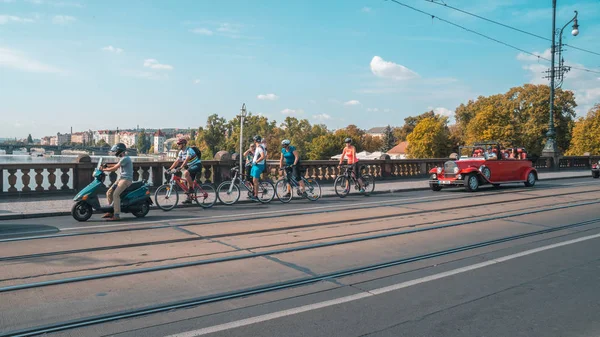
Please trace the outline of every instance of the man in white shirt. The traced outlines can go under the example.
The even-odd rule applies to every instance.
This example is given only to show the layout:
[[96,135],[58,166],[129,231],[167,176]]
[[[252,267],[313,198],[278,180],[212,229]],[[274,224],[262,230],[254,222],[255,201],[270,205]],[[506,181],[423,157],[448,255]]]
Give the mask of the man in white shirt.
[[253,137],[253,141],[254,141],[256,145],[256,149],[254,155],[253,161],[253,165],[251,171],[251,175],[253,179],[254,188],[253,195],[251,199],[258,202],[258,194],[259,180],[261,175],[264,171],[266,167],[266,163],[267,153],[266,148],[262,144],[262,138],[258,135]]

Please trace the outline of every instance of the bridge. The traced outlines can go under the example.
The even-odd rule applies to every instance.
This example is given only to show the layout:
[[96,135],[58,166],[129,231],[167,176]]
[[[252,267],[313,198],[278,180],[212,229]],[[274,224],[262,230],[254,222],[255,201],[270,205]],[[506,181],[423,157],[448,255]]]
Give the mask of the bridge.
[[[12,154],[16,151],[24,151],[30,154],[32,149],[42,149],[47,152],[52,151],[56,155],[61,155],[63,150],[72,150],[85,151],[89,154],[101,155],[105,155],[109,154],[110,147],[95,147],[75,145],[62,145],[58,146],[52,145],[45,145],[23,144],[24,145],[16,144],[0,144],[0,150],[5,150],[7,154]],[[132,156],[137,156],[137,149],[133,148],[128,149],[128,154]]]
[[[83,224],[70,216],[74,186],[88,183],[91,163],[84,161],[76,165],[47,166],[47,177],[40,166],[0,166],[10,187],[20,190],[0,197],[0,289],[1,335],[96,336],[226,337],[269,336],[450,336],[512,336],[521,334],[545,336],[587,335],[597,330],[600,268],[600,191],[600,179],[593,179],[583,159],[563,158],[558,171],[535,162],[541,176],[533,188],[518,184],[485,187],[472,194],[460,189],[428,190],[427,168],[445,159],[371,161],[365,164],[377,179],[375,192],[366,198],[353,190],[345,199],[337,196],[330,181],[338,172],[335,161],[308,162],[307,175],[321,182],[322,198],[314,202],[296,196],[289,204],[275,200],[264,204],[250,201],[243,192],[237,205],[227,206],[217,201],[213,207],[179,206],[166,213],[154,207],[144,219],[123,213],[121,222],[103,222],[99,213]],[[216,183],[227,179],[231,160],[205,161],[201,182]],[[162,185],[165,162],[134,164],[138,176]],[[65,184],[50,191],[44,182],[57,171],[53,179]],[[272,163],[273,182],[279,180],[277,163]]]

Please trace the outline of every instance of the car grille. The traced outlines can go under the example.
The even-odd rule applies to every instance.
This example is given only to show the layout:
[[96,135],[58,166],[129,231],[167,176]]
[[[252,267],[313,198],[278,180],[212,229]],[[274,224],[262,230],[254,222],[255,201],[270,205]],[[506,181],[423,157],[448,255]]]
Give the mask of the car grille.
[[452,161],[449,161],[444,164],[444,176],[450,178],[454,178],[455,176],[454,170],[457,166],[456,163]]

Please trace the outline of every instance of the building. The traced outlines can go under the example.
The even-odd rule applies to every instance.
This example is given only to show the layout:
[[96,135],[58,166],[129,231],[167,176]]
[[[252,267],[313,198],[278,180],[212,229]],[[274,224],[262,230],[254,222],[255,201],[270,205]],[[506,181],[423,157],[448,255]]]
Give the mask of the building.
[[57,146],[58,144],[58,140],[57,136],[53,136],[51,137],[50,138],[50,143],[49,145],[53,146]]
[[386,127],[375,127],[366,131],[367,134],[377,138],[383,138],[385,133]]
[[403,141],[405,142],[401,142],[393,148],[388,151],[387,153],[390,157],[390,159],[406,159],[406,158],[408,143],[407,141]]
[[57,133],[57,145],[62,145],[66,144],[71,143],[71,135],[70,133],[60,134],[62,133]]
[[115,144],[115,134],[113,131],[109,130],[98,130],[93,133],[93,139],[96,144],[97,144],[102,140],[111,146]]
[[136,132],[123,131],[119,133],[119,141],[123,143],[129,148],[135,147],[138,137],[138,133]]
[[154,147],[154,153],[156,154],[165,152],[165,145],[166,137],[164,133],[159,129],[159,130],[155,132],[154,137],[153,145]]
[[52,145],[51,142],[52,137],[48,136],[46,136],[41,139],[41,143],[39,144],[44,145]]
[[77,132],[72,134],[71,137],[71,143],[75,144],[90,145],[92,141],[93,137],[93,133],[90,131],[85,131],[83,132]]

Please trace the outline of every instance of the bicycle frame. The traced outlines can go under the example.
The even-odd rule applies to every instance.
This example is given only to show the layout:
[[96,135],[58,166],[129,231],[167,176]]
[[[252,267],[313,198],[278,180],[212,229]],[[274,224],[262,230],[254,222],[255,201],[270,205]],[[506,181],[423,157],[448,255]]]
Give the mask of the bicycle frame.
[[[285,178],[284,178],[287,182],[292,188],[296,188],[300,187],[299,184],[299,182],[292,176],[287,171],[292,169],[288,167],[286,167],[282,170],[284,171]],[[307,185],[309,185],[309,183],[304,176],[300,175],[302,181]]]
[[346,166],[344,175],[348,180],[353,182],[355,186],[355,187],[360,188],[359,178],[360,180],[362,177],[361,170],[359,170],[359,177],[356,177],[356,175],[354,171],[352,170],[352,166]]
[[236,170],[231,180],[232,182],[229,188],[228,192],[231,193],[234,185],[241,186],[249,192],[253,192],[253,186],[251,183],[252,188],[249,188],[247,184],[246,183],[247,181],[244,176],[240,177],[239,171]]

